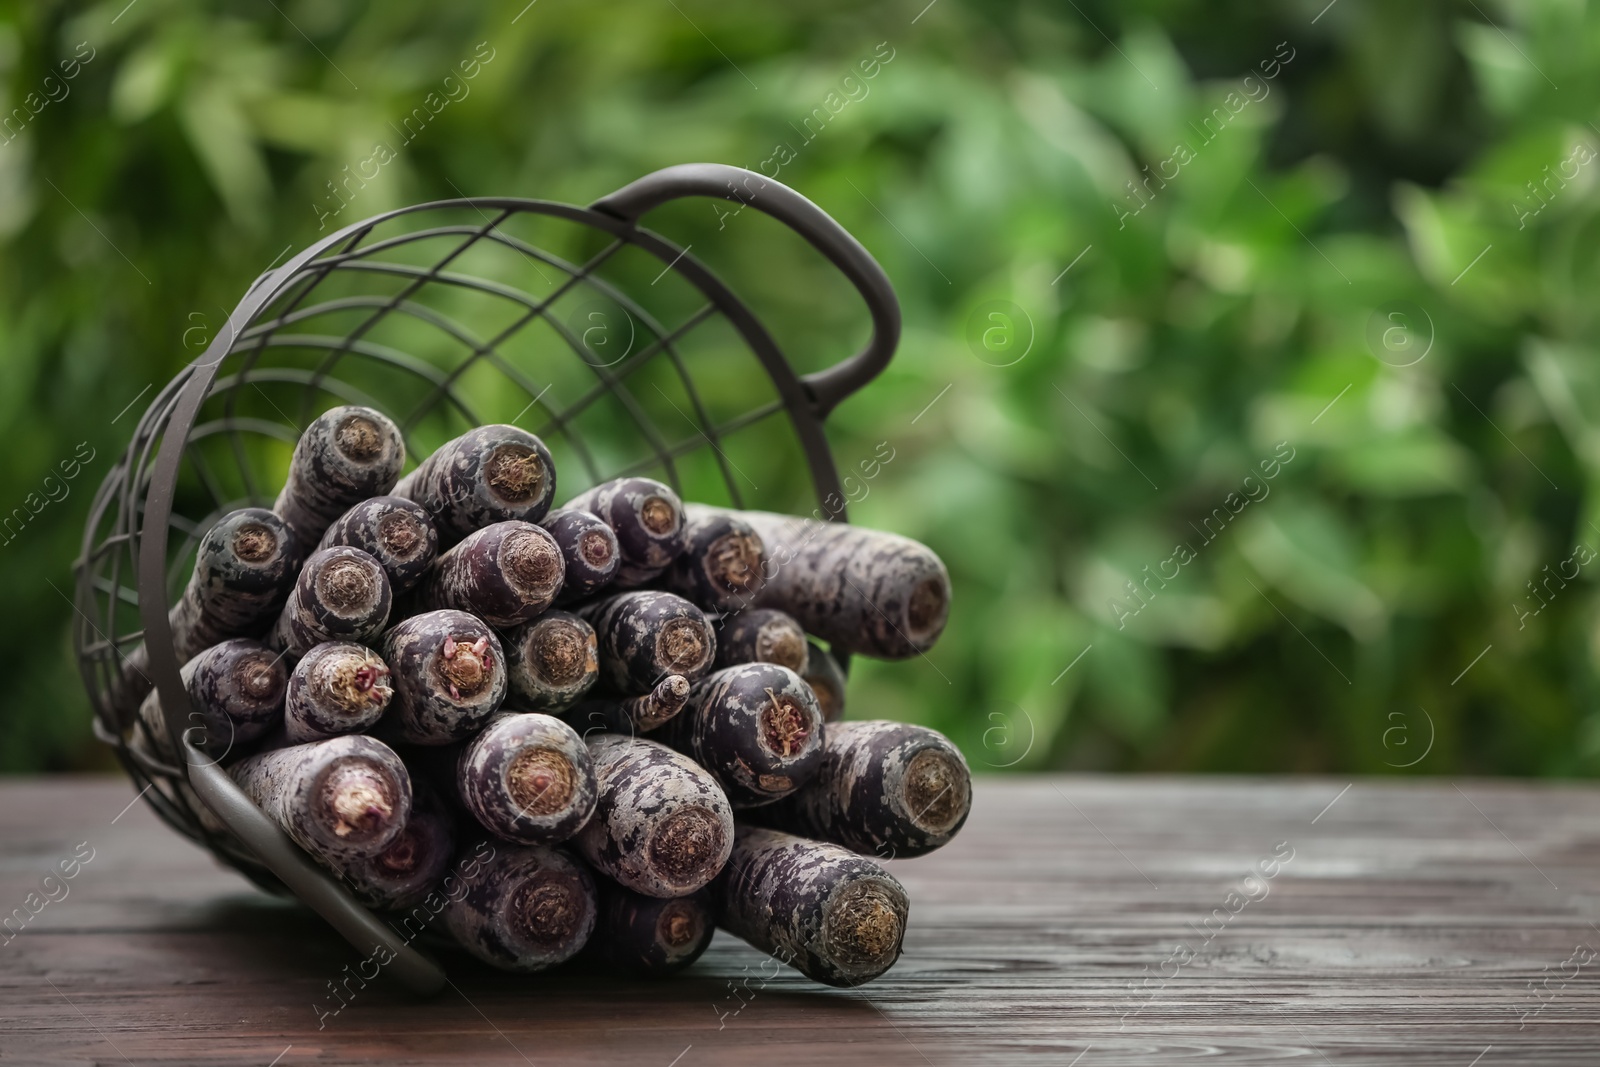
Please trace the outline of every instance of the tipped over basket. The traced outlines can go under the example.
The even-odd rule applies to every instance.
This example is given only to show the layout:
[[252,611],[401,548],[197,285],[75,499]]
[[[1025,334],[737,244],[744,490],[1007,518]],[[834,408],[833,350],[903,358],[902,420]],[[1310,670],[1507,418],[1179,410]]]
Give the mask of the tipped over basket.
[[[359,403],[389,415],[405,435],[408,469],[441,442],[479,424],[514,422],[548,441],[563,470],[581,470],[591,484],[637,472],[744,507],[754,472],[808,471],[810,486],[788,486],[789,497],[814,494],[821,518],[844,520],[845,496],[822,426],[833,407],[883,370],[900,335],[899,303],[881,267],[841,225],[796,191],[752,172],[717,164],[688,164],[652,173],[585,207],[531,199],[493,198],[432,202],[385,213],[331,234],[256,279],[204,353],[161,389],[95,497],[77,567],[75,648],[101,736],[166,822],[266,888],[298,895],[363,953],[382,947],[398,980],[420,994],[438,990],[445,975],[317,866],[219,768],[214,746],[191,745],[190,708],[167,612],[182,594],[200,539],[220,517],[240,507],[271,507],[294,443],[307,423],[332,405]],[[690,197],[726,199],[765,213],[794,230],[855,286],[871,314],[871,336],[863,350],[817,373],[799,375],[760,318],[691,252],[638,225],[643,215],[672,201]],[[156,743],[136,708],[150,691],[158,692],[168,735]]]

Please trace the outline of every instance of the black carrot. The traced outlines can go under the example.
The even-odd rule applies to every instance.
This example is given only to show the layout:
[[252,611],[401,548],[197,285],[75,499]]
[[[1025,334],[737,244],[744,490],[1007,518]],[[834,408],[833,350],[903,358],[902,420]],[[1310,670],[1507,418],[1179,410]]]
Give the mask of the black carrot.
[[380,719],[392,695],[387,664],[374,652],[365,646],[349,642],[325,642],[312,647],[290,672],[284,708],[285,739],[292,745],[367,730]]
[[507,689],[504,658],[496,635],[478,618],[456,610],[440,610],[406,618],[384,633],[380,651],[391,672],[390,683],[395,692],[384,726],[401,740],[420,745],[445,745],[473,734],[499,709]]
[[705,950],[714,935],[716,925],[708,889],[684,897],[658,898],[639,894],[605,878],[595,878],[600,899],[596,925],[586,953],[604,965],[637,974],[655,976],[671,974],[692,964]]
[[551,610],[503,635],[507,655],[511,695],[508,699],[520,710],[559,712],[578,702],[597,680],[599,671],[596,635],[592,627],[582,618],[564,611]]
[[466,808],[484,828],[505,839],[526,844],[555,844],[567,840],[590,818],[596,803],[596,777],[589,751],[576,731],[563,721],[541,713],[500,714],[465,746],[457,761],[457,789]]
[[389,578],[393,592],[397,596],[412,589],[431,566],[438,552],[438,535],[426,511],[414,502],[401,497],[391,495],[374,497],[356,504],[334,521],[322,537],[319,548],[346,546],[366,551],[379,561]]
[[820,983],[852,987],[874,979],[889,969],[899,959],[909,908],[907,895],[899,882],[871,860],[834,845],[810,841],[781,832],[741,825],[723,878],[714,885],[722,927]]
[[694,684],[686,709],[659,732],[659,739],[692,758],[716,776],[735,809],[760,805],[787,795],[808,782],[822,766],[823,728],[820,709],[810,688],[793,672],[776,664],[754,663],[725,668]]
[[367,906],[390,910],[405,910],[421,902],[443,878],[454,855],[456,837],[454,819],[429,787],[413,781],[414,794],[411,813],[403,829],[389,845],[374,855],[353,858],[342,863],[337,869],[357,897]]
[[795,617],[806,631],[830,642],[834,648],[885,659],[908,658],[931,649],[947,621],[951,593],[948,573],[936,554],[910,538],[855,526],[763,512],[737,512],[760,534],[768,554],[767,577],[756,605],[777,608]]
[[[198,745],[210,758],[220,759],[235,748],[261,738],[278,724],[284,705],[287,672],[279,656],[255,640],[238,638],[227,640],[201,652],[182,667],[181,672],[189,702],[179,726],[182,743]],[[155,755],[175,762],[164,712],[158,693],[151,692],[140,707],[140,715]],[[145,745],[144,737],[135,732],[134,743],[142,749]]]
[[806,672],[809,656],[806,635],[798,622],[785,613],[774,609],[749,609],[720,617],[715,624],[717,647],[717,665],[723,667],[744,663],[765,662],[781,665],[803,676]]
[[562,717],[586,736],[595,732],[609,732],[633,736],[656,730],[678,715],[686,705],[691,689],[690,683],[682,675],[667,675],[648,693],[633,697],[604,697],[582,701],[562,713]]
[[295,446],[286,481],[272,510],[289,523],[304,546],[315,545],[329,525],[351,506],[366,498],[387,493],[395,484],[405,460],[404,440],[397,426],[380,412],[364,406],[335,407],[312,421]]
[[574,840],[579,853],[601,873],[644,895],[667,897],[687,895],[703,887],[720,871],[732,846],[733,822],[731,807],[716,780],[693,761],[656,742],[610,734],[593,735],[587,741],[594,763],[599,791],[595,814]]
[[546,515],[540,525],[554,537],[566,561],[564,584],[558,600],[566,604],[590,596],[613,581],[622,560],[620,548],[615,532],[595,514],[577,508],[567,507]]
[[301,560],[289,527],[274,513],[258,508],[246,508],[225,515],[200,539],[195,567],[184,594],[169,616],[179,657],[186,660],[205,647],[234,636],[258,636],[277,617],[299,573]]
[[394,487],[394,494],[413,500],[426,509],[437,528],[442,544],[450,544],[489,524],[509,520],[537,522],[548,512],[555,489],[556,472],[548,449],[537,436],[508,424],[483,425],[444,444]]
[[318,550],[308,558],[266,643],[292,657],[302,656],[317,644],[327,641],[366,641],[380,634],[387,622],[393,598],[387,576],[376,558],[356,548],[341,547]]
[[495,627],[510,627],[535,617],[552,603],[562,584],[565,563],[553,536],[535,524],[515,520],[494,523],[473,532],[439,556],[417,590],[415,601],[423,611],[450,608],[470,612]]
[[587,869],[564,851],[545,846],[499,844],[471,878],[463,878],[459,895],[448,894],[442,917],[446,927],[461,946],[479,959],[501,969],[523,972],[540,971],[569,959],[581,950],[593,931],[596,914],[595,884]]
[[888,859],[920,856],[947,843],[965,822],[971,806],[971,774],[959,750],[940,733],[917,725],[886,721],[858,721],[828,725],[821,768],[814,778],[791,796],[749,813],[751,821]]
[[301,847],[336,866],[352,858],[377,854],[394,841],[409,818],[412,799],[410,779],[399,757],[387,745],[365,735],[351,735],[258,753],[233,766],[229,772],[245,793]]
[[[258,508],[245,508],[224,515],[200,538],[194,569],[180,599],[167,615],[178,662],[185,663],[203,650],[233,637],[260,637],[278,616],[300,570],[300,557],[294,536],[285,522],[273,512]],[[123,685],[118,700],[119,707],[134,711],[152,687],[147,648],[141,644],[123,662]]]
[[603,483],[575,497],[565,506],[591,512],[613,529],[623,561],[613,581],[618,588],[636,587],[656,578],[683,552],[687,544],[683,504],[677,494],[663,483],[648,478],[626,477]]
[[636,591],[614,594],[579,608],[579,612],[596,630],[602,682],[617,694],[636,695],[650,691],[666,674],[681,674],[692,682],[704,674],[715,658],[715,637],[707,617],[690,602],[674,594],[656,591]]
[[664,573],[665,587],[687,598],[708,612],[731,612],[751,605],[764,584],[763,568],[765,557],[762,541],[753,528],[735,513],[693,504],[686,506],[685,549]]

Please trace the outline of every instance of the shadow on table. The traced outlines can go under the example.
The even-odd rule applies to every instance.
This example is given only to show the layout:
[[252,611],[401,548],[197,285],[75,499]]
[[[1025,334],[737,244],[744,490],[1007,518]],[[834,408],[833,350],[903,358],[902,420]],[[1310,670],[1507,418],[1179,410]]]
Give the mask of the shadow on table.
[[359,994],[350,999],[371,1004],[421,1006],[450,999],[491,1000],[503,1008],[546,1007],[556,1000],[620,1006],[646,1003],[657,1009],[690,1008],[723,1025],[764,1001],[773,1009],[785,1005],[801,1010],[821,1009],[847,1017],[877,1015],[857,991],[823,986],[786,967],[778,971],[768,957],[721,930],[701,960],[682,972],[662,978],[644,978],[608,972],[583,956],[551,971],[526,975],[509,973],[480,962],[436,933],[425,933],[414,945],[443,965],[453,986],[432,1001],[420,1000],[380,978],[364,983],[350,980],[364,957],[339,937],[313,912],[291,900],[257,894],[222,897],[201,907],[196,917],[202,927],[223,933],[228,942],[237,946],[237,960],[209,956],[211,965],[252,971],[257,980],[306,987],[323,996],[330,985]]

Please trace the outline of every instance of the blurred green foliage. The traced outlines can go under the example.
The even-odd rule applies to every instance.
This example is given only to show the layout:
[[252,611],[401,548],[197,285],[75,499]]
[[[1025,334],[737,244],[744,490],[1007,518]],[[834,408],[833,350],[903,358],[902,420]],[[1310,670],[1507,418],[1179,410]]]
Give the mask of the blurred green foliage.
[[[945,728],[981,767],[1586,775],[1600,767],[1594,568],[1577,562],[1600,542],[1592,480],[1600,460],[1600,388],[1591,282],[1600,280],[1600,159],[1600,14],[1580,4],[1349,0],[1087,3],[806,4],[735,8],[662,0],[268,5],[115,0],[86,7],[9,3],[0,22],[0,80],[8,122],[0,136],[1,507],[38,513],[0,538],[3,643],[26,659],[0,694],[0,768],[14,771],[103,765],[69,647],[71,573],[90,499],[153,393],[202,348],[257,273],[317,238],[343,167],[359,167],[470,56],[494,55],[328,226],[423,200],[498,193],[583,203],[670,163],[707,160],[771,169],[834,215],[879,258],[900,290],[907,330],[895,365],[829,422],[842,467],[889,441],[896,452],[851,517],[927,540],[951,565],[957,600],[946,638],[926,660],[858,666],[852,714],[907,718]],[[671,216],[715,264],[722,235],[729,280],[793,333],[806,366],[834,360],[864,333],[850,293],[750,216],[725,221],[703,207]]]

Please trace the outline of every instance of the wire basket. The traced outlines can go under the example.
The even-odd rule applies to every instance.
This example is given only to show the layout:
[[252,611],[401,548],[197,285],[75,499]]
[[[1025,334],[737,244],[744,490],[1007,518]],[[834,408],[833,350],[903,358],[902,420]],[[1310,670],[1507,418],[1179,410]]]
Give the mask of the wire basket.
[[[389,972],[419,994],[437,991],[446,979],[434,962],[404,942],[309,859],[178,728],[190,711],[167,616],[187,580],[201,535],[222,515],[244,506],[271,507],[301,428],[328,406],[357,403],[383,410],[401,427],[412,462],[471,427],[490,422],[516,422],[547,441],[569,496],[575,471],[593,483],[630,473],[660,477],[686,497],[745,505],[753,468],[778,480],[804,470],[824,518],[843,521],[846,502],[822,425],[835,406],[885,368],[900,338],[899,305],[884,271],[846,230],[798,192],[753,172],[716,164],[686,164],[651,173],[587,207],[531,199],[493,198],[431,202],[378,215],[328,236],[257,278],[205,352],[157,394],[94,500],[77,566],[75,649],[95,714],[95,727],[163,820],[263,887],[300,896],[364,953],[381,945],[392,955]],[[802,377],[751,309],[689,251],[638,225],[648,211],[684,197],[715,197],[757,209],[793,229],[856,287],[871,313],[872,335],[860,353]],[[139,737],[138,703],[152,688],[159,694],[179,764],[164,763]],[[146,665],[128,661],[141,644]]]

